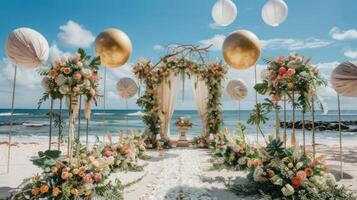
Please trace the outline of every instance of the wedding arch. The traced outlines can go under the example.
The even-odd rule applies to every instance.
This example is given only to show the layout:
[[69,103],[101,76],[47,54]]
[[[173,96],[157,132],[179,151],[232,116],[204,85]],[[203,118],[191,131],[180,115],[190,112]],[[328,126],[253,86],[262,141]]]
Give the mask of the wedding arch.
[[140,84],[145,84],[145,92],[137,99],[137,104],[144,109],[145,115],[142,120],[146,125],[146,132],[155,138],[159,134],[161,138],[168,139],[170,135],[170,129],[169,124],[174,110],[174,106],[178,92],[179,80],[181,77],[183,88],[186,77],[191,78],[193,92],[199,115],[202,121],[202,136],[207,137],[211,134],[215,134],[221,129],[222,123],[222,110],[221,106],[222,88],[222,81],[225,77],[227,70],[226,66],[218,61],[209,61],[209,49],[211,46],[201,48],[201,47],[190,45],[170,45],[168,48],[168,53],[162,57],[155,64],[150,60],[140,59],[133,67],[133,71]]

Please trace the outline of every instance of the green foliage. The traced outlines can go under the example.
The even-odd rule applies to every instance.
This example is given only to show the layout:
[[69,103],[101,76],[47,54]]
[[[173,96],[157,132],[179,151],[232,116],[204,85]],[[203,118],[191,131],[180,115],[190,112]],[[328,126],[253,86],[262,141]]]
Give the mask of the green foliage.
[[43,151],[38,152],[38,158],[31,160],[34,165],[39,167],[43,169],[46,169],[56,164],[57,159],[59,159],[61,155],[61,151],[55,150],[48,150],[44,152],[41,152]]
[[283,145],[283,142],[279,139],[275,139],[273,140],[268,144],[266,148],[268,153],[271,155],[276,156],[283,156],[285,153],[285,149]]
[[49,93],[45,92],[47,93],[43,93],[43,96],[39,99],[38,104],[37,110],[38,109],[40,109],[43,103],[48,100],[50,96]]

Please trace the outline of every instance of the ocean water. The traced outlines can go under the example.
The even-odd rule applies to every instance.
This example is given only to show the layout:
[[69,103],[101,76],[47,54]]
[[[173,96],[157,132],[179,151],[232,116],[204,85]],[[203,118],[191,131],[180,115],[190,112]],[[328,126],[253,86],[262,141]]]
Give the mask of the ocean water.
[[[141,119],[142,113],[140,110],[92,110],[92,117],[89,123],[89,134],[93,136],[97,135],[99,136],[104,135],[109,132],[115,135],[121,131],[130,130],[136,130],[140,131],[144,129],[144,125]],[[202,124],[200,119],[196,110],[176,110],[170,123],[170,130],[172,138],[178,138],[178,131],[174,124],[177,117],[182,116],[190,118],[193,123],[193,127],[189,130],[187,134],[189,138],[200,135],[202,128]],[[49,124],[49,121],[46,114],[49,110],[43,109],[15,109],[14,122],[21,124],[24,123]],[[48,134],[48,126],[38,127],[27,127],[23,125],[16,125],[14,128],[14,137],[24,139],[34,137],[46,137]],[[227,110],[223,112],[223,118],[224,126],[230,130],[235,131],[239,116],[238,110]],[[338,132],[334,131],[319,131],[317,134],[317,139],[321,141],[338,141]],[[338,114],[336,110],[331,110],[326,114],[317,111],[316,120],[329,121],[338,121]],[[271,113],[270,120],[267,124],[261,126],[264,133],[267,135],[275,133],[275,124],[274,113]],[[341,112],[342,116],[342,120],[357,120],[357,110],[344,110]],[[10,109],[0,109],[0,122],[9,122]],[[0,138],[5,139],[7,135],[10,126],[0,126]],[[256,134],[255,130],[255,126],[247,125],[247,133],[249,138],[254,138]],[[251,111],[249,110],[242,110],[240,113],[240,118],[243,123],[245,123]],[[357,133],[349,132],[344,132],[344,140],[357,139]],[[83,117],[81,120],[81,134],[85,136],[86,125],[86,121]],[[66,121],[68,118],[68,110],[62,110],[62,116]],[[292,120],[292,112],[287,110],[287,120]],[[296,112],[296,120],[301,120],[301,112]],[[311,131],[307,131],[306,135],[308,142],[311,135]],[[58,128],[53,128],[53,135],[56,136],[58,132]],[[306,119],[311,121],[311,115],[306,113]],[[301,130],[297,130],[297,136],[301,139]],[[62,134],[67,135],[66,124]],[[292,130],[288,129],[288,136]],[[126,122],[128,122],[128,127],[126,126]],[[82,112],[81,116],[84,116]],[[76,124],[76,130],[78,125]]]

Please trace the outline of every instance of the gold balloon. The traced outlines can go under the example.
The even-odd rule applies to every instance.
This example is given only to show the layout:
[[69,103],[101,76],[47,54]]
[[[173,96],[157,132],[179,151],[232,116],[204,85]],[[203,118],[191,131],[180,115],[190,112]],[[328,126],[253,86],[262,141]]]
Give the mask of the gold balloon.
[[256,63],[260,56],[261,49],[260,48],[260,42],[255,34],[247,30],[237,30],[229,35],[225,40],[223,44],[223,56],[227,64],[236,69],[246,69],[252,66]]
[[110,28],[112,29],[107,29],[100,33],[97,37],[95,41],[95,51],[97,55],[101,57],[101,63],[107,67],[120,67],[126,63],[130,57],[132,51],[132,47],[131,42],[127,34],[118,29]]

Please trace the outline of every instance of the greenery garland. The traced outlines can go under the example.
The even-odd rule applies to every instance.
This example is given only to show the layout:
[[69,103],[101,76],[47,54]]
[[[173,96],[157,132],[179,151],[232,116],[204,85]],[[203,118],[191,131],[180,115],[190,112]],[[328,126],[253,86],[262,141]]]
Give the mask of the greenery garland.
[[[201,56],[201,50],[207,52],[209,47],[199,49],[190,45],[185,45],[174,48],[173,53],[162,56],[158,63],[154,64],[149,60],[140,59],[133,67],[133,72],[142,84],[143,82],[146,87],[145,93],[137,100],[137,104],[144,109],[146,114],[143,118],[143,121],[146,125],[146,132],[152,138],[148,138],[154,143],[157,134],[161,133],[161,121],[159,116],[160,106],[158,102],[157,92],[157,88],[164,79],[172,73],[185,77],[197,76],[201,80],[205,80],[210,93],[208,101],[208,118],[206,126],[207,126],[208,134],[215,134],[220,130],[222,123],[222,110],[220,100],[221,102],[222,90],[222,81],[225,77],[227,70],[226,66],[219,62],[212,62],[206,63]],[[194,54],[192,53],[198,54],[202,62],[199,62],[188,59],[188,54]]]

